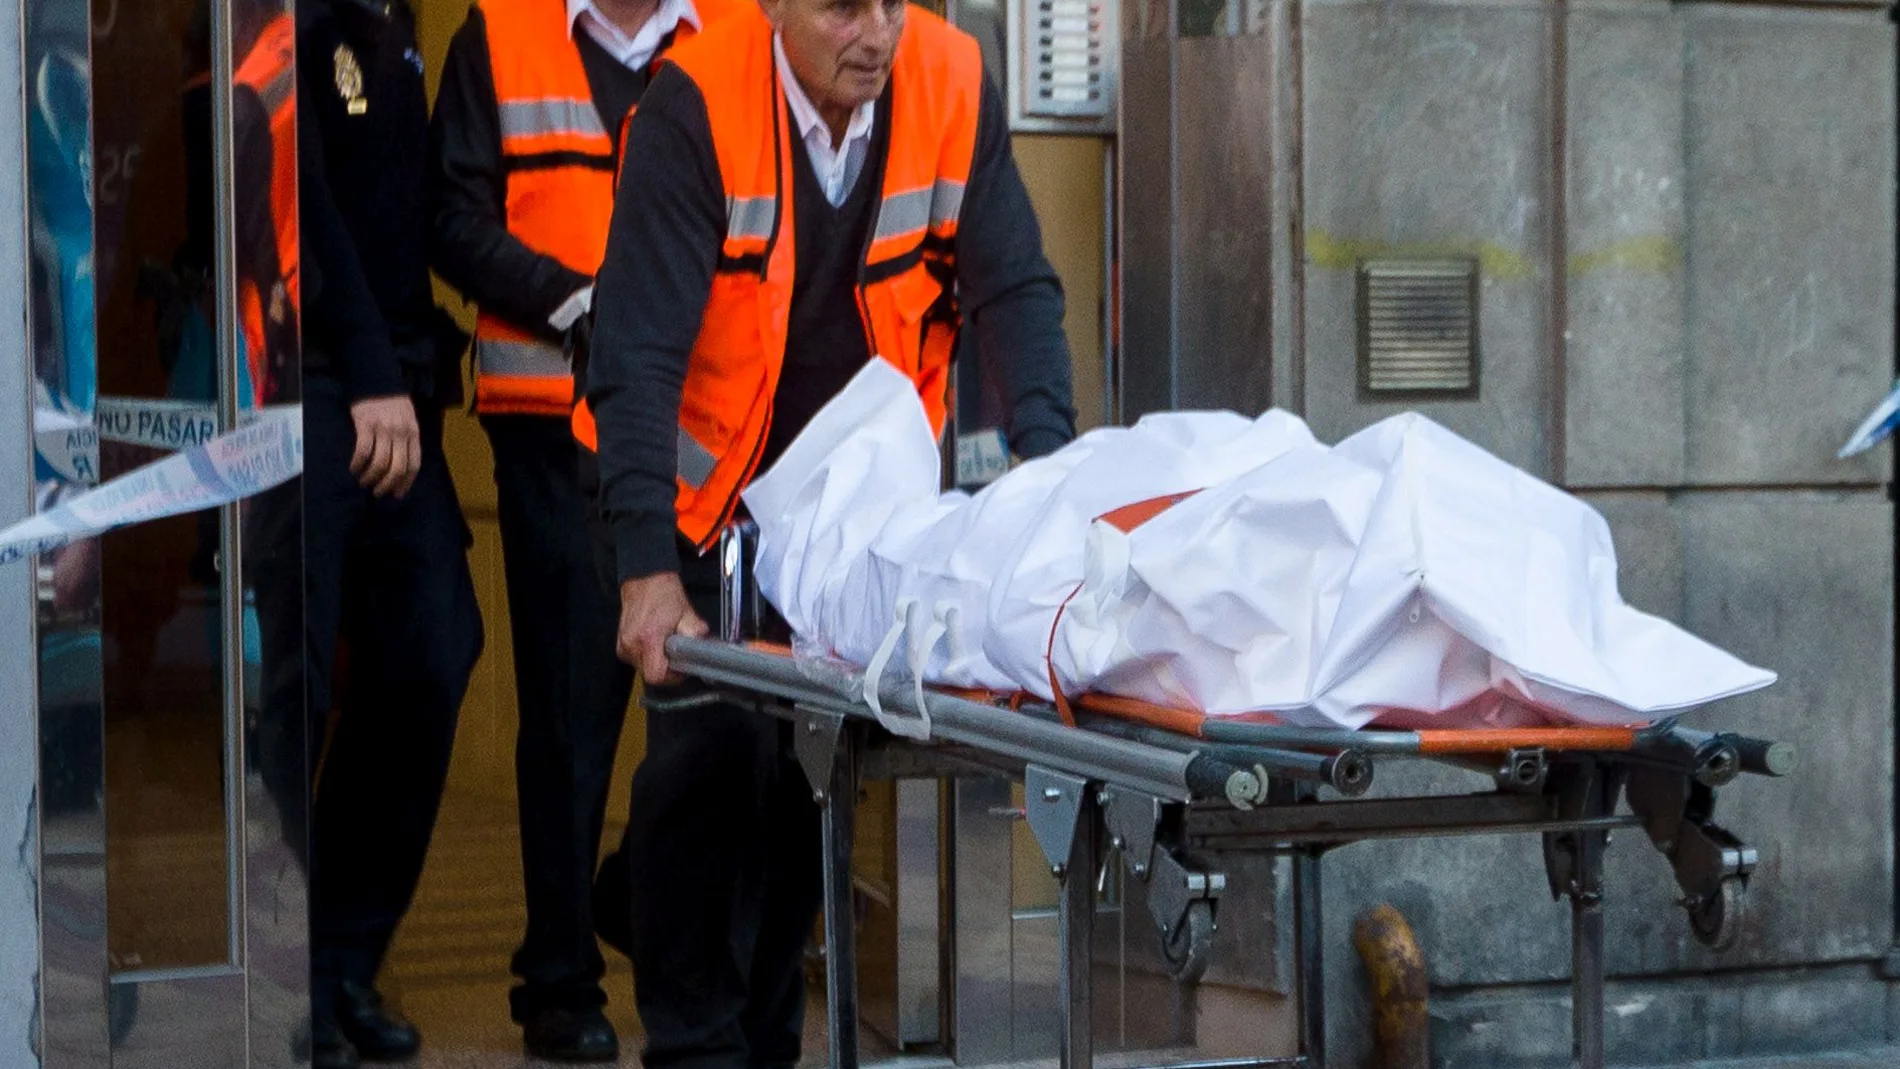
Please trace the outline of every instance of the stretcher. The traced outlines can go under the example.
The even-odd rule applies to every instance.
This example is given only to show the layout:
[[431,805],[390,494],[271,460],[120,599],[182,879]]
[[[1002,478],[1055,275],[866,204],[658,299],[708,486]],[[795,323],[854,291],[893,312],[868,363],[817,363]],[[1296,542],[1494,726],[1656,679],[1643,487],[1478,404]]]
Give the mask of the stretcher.
[[[1570,901],[1572,926],[1573,1066],[1594,1069],[1604,1066],[1604,851],[1612,830],[1638,827],[1672,867],[1694,938],[1717,951],[1732,945],[1742,924],[1744,894],[1758,854],[1712,820],[1717,790],[1743,775],[1786,776],[1796,756],[1788,744],[1680,726],[1673,718],[1640,728],[1560,727],[1503,730],[1405,731],[1299,728],[1261,720],[1216,718],[1099,695],[1054,704],[884,680],[876,685],[877,704],[780,646],[758,641],[759,599],[747,576],[747,534],[736,527],[719,546],[724,592],[715,638],[671,638],[666,649],[674,668],[704,685],[693,697],[648,705],[655,715],[673,715],[692,705],[728,701],[792,722],[795,753],[821,807],[830,1060],[833,1069],[859,1069],[851,858],[857,790],[866,779],[985,773],[1014,777],[1025,786],[1025,819],[1061,886],[1058,917],[1059,1064],[1065,1069],[1092,1067],[1090,963],[1097,879],[1108,861],[1142,885],[1166,963],[1181,984],[1197,982],[1206,969],[1226,878],[1200,859],[1213,850],[1290,857],[1299,1044],[1297,1055],[1244,1063],[1324,1069],[1326,1057],[1321,901],[1322,858],[1334,847],[1372,840],[1517,833],[1541,835],[1550,891]],[[1438,761],[1490,775],[1493,788],[1481,792],[1366,798],[1380,765],[1402,760]],[[911,730],[892,732],[880,720],[912,717]]]

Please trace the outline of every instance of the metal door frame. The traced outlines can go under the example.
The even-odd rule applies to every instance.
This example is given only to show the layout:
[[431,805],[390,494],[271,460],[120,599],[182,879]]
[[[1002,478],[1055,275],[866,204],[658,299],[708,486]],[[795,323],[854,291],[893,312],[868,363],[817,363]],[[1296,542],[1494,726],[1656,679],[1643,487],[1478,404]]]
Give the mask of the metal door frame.
[[[220,509],[219,583],[221,751],[228,923],[225,962],[112,974],[107,952],[106,822],[103,699],[64,718],[43,715],[44,680],[30,672],[38,802],[32,823],[38,839],[39,949],[36,1015],[30,1023],[34,1063],[49,1069],[164,1066],[292,1067],[309,1064],[309,956],[304,843],[288,841],[302,822],[276,819],[252,760],[257,724],[247,716],[245,562],[240,506]],[[211,106],[218,426],[227,431],[238,423],[241,349],[238,341],[233,106],[233,0],[210,0]],[[22,61],[35,53],[26,12],[59,4],[84,7],[87,43],[87,183],[97,190],[90,168],[96,111],[90,52],[95,37],[89,0],[22,0],[16,56]],[[18,289],[27,295],[25,357],[0,377],[0,395],[24,399],[25,438],[33,437],[32,375],[13,383],[9,370],[34,366],[31,250]],[[38,606],[40,599],[18,576],[35,576],[37,564],[0,572],[0,595],[6,605]],[[22,222],[30,233],[35,189],[22,151]],[[24,648],[37,670],[42,639],[38,610],[26,610],[34,633]],[[63,797],[82,800],[55,813],[47,803],[49,785],[59,777]],[[35,74],[22,62],[17,74],[30,101]],[[294,732],[298,759],[307,732]],[[96,220],[97,199],[86,202]],[[95,679],[104,662],[94,659]]]

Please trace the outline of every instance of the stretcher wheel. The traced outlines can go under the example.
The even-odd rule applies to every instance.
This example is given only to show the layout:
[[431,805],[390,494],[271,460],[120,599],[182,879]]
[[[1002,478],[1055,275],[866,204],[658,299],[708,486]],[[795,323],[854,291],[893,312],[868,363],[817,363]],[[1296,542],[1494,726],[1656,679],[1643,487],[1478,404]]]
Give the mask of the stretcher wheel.
[[1208,965],[1215,927],[1212,902],[1200,900],[1190,904],[1181,925],[1163,939],[1163,951],[1174,979],[1183,984],[1196,984],[1205,973]]
[[1718,892],[1701,897],[1686,906],[1696,940],[1717,953],[1731,949],[1740,933],[1744,919],[1743,890],[1739,880],[1727,879],[1720,882]]

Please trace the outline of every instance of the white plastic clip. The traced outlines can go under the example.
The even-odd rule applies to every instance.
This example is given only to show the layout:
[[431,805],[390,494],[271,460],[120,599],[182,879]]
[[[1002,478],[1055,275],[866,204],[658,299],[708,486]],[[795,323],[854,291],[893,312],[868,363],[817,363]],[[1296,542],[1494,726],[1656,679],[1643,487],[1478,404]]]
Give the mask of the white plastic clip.
[[959,606],[953,602],[940,602],[937,608],[937,619],[944,625],[949,660],[952,665],[964,659],[968,651],[963,636],[961,625],[961,611]]

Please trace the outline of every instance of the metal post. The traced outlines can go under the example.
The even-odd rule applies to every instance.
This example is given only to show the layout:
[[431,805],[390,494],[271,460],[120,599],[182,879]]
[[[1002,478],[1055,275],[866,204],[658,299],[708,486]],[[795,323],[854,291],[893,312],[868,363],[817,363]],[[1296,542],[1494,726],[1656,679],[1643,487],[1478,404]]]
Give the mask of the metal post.
[[1012,862],[1011,784],[1002,778],[972,777],[955,780],[951,855],[952,891],[948,955],[954,977],[947,1051],[958,1065],[1002,1064],[1015,1060],[1012,1005],[1013,967],[1011,948],[1012,906],[1010,881],[997,879],[997,873],[1009,873]]
[[857,765],[860,728],[847,724],[839,734],[828,786],[821,796],[824,864],[824,924],[825,928],[828,1032],[831,1069],[859,1069],[857,965],[851,860],[858,789]]
[[[1892,943],[1881,965],[1880,974],[1886,980],[1900,980],[1900,865],[1894,865],[1890,874],[1891,884],[1893,931]],[[1893,846],[1896,858],[1900,858],[1900,790],[1894,790],[1891,797]],[[1893,567],[1895,608],[1900,610],[1900,536],[1893,540]],[[1896,723],[1892,736],[1893,748],[1889,758],[1889,770],[1900,769],[1900,723]],[[1889,673],[1896,710],[1900,710],[1900,673]],[[1900,317],[1896,317],[1894,370],[1900,373]],[[1900,503],[1900,482],[1888,482],[1889,503]],[[1893,637],[1893,663],[1900,664],[1900,628],[1896,628]],[[1894,8],[1888,17],[1893,21],[1900,24],[1900,8]],[[1900,41],[1896,41],[1896,65],[1900,67]],[[1896,232],[1895,253],[1900,255],[1900,232]],[[1900,87],[1897,87],[1894,105],[1900,110]]]
[[1321,854],[1319,848],[1306,848],[1295,852],[1292,858],[1296,945],[1299,979],[1300,1053],[1308,1069],[1326,1069],[1325,975],[1324,971]]
[[[218,508],[220,540],[215,562],[219,585],[222,712],[222,762],[226,837],[227,961],[240,969],[249,961],[245,906],[246,752],[245,744],[244,580],[240,505],[233,503]],[[209,12],[211,76],[209,92],[212,120],[214,267],[218,431],[225,434],[238,428],[241,409],[241,367],[245,359],[240,342],[236,215],[237,160],[235,144],[234,91],[237,61],[230,3],[212,3]]]
[[1605,940],[1602,889],[1603,855],[1608,833],[1596,831],[1574,832],[1577,845],[1575,884],[1570,891],[1572,910],[1572,931],[1573,1069],[1603,1069],[1605,1062],[1604,1033]]
[[1063,1022],[1059,1053],[1059,1069],[1090,1069],[1093,1063],[1092,1032],[1092,963],[1095,910],[1095,882],[1099,867],[1099,802],[1093,787],[1080,790],[1081,799],[1067,861],[1061,874],[1061,902],[1059,914],[1059,950],[1062,962],[1058,991]]

